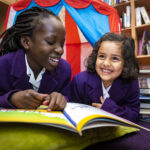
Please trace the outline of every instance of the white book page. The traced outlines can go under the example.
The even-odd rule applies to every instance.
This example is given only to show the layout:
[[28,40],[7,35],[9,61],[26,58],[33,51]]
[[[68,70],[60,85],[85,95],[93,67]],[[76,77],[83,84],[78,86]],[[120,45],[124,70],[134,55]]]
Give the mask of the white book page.
[[[113,114],[97,108],[92,106],[78,103],[72,103],[68,102],[66,107],[63,112],[68,119],[69,119],[79,132],[81,132],[83,125],[85,129],[86,127],[85,128],[84,124],[92,119],[101,118],[108,118],[108,122],[109,118],[112,119],[120,121],[126,124],[127,126],[127,124],[132,126],[144,129],[148,131],[150,131],[150,129],[143,127],[128,120],[120,117]],[[112,121],[111,119],[111,124],[110,124],[112,127]],[[93,124],[90,125],[93,126]],[[93,117],[90,117],[91,116]]]
[[129,121],[118,116],[112,114],[101,109],[99,109],[95,107],[88,105],[76,103],[67,103],[67,105],[64,111],[64,113],[67,113],[72,120],[73,120],[76,125],[83,119],[86,117],[93,115],[99,115],[99,117],[105,116],[112,119],[116,119],[124,122],[128,122],[132,124],[133,124],[133,123]]

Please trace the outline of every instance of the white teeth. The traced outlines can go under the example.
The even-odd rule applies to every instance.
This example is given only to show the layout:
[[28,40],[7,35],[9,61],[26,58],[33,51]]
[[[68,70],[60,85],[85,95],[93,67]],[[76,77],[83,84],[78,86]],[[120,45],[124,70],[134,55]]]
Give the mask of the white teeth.
[[112,72],[109,70],[103,69],[102,68],[103,72],[108,73]]
[[48,58],[54,62],[58,62],[60,60],[57,58],[52,58],[50,57]]

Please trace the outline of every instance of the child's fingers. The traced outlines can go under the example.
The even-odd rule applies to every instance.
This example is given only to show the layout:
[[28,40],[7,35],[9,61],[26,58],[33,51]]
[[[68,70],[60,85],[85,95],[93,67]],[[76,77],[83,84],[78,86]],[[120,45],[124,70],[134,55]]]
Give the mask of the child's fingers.
[[51,96],[49,96],[49,102],[48,106],[47,111],[51,111],[54,110],[55,105],[56,101],[56,98]]
[[97,108],[101,108],[102,104],[98,103],[92,103],[92,107],[93,106]]
[[100,100],[101,104],[105,103],[104,102],[104,100],[102,96],[101,95]]
[[42,104],[43,105],[48,105],[49,104],[49,100],[44,100]]
[[31,96],[36,99],[41,101],[47,97],[49,95],[47,94],[41,94],[34,91],[34,92],[31,93]]

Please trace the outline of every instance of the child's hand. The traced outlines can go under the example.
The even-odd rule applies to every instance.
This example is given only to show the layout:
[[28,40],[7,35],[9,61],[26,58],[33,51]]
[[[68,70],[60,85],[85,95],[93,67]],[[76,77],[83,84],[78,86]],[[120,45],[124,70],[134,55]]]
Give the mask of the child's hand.
[[49,94],[42,94],[38,93],[31,89],[28,90],[20,91],[12,94],[10,98],[10,102],[15,106],[18,108],[23,109],[35,109],[41,105],[44,100],[48,95]]
[[52,92],[49,96],[46,97],[44,103],[43,101],[43,105],[48,105],[47,111],[48,109],[48,111],[55,110],[63,110],[65,107],[67,103],[67,101],[64,96],[60,93],[56,92]]
[[92,107],[93,106],[100,109],[102,106],[104,102],[104,100],[102,96],[100,98],[100,102],[102,103],[92,103]]

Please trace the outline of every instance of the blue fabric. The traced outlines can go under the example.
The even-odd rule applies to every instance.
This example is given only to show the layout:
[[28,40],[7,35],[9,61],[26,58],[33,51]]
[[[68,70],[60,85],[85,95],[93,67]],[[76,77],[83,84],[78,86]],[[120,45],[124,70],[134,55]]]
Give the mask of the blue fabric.
[[[50,10],[57,15],[58,15],[58,14],[60,11],[63,5],[61,0],[58,4],[51,7],[44,7],[49,10]],[[28,9],[36,6],[41,7],[39,5],[34,2],[34,0],[32,0],[29,6],[26,8],[22,10],[18,11],[16,11],[16,13],[13,24],[14,24],[18,15],[22,12]]]
[[[70,6],[63,0],[61,0],[57,5],[50,7],[45,7],[53,12],[57,15],[58,15],[60,11],[63,6],[64,5],[67,10],[77,24],[80,29],[87,40],[91,45],[95,45],[94,44],[101,36],[107,32],[110,32],[109,22],[108,17],[107,15],[103,15],[96,11],[92,4],[88,7],[83,9],[77,9]],[[34,6],[39,6],[32,0],[30,4],[26,9],[19,11],[16,12],[16,15],[14,19],[14,24],[15,22],[17,17],[21,12]]]
[[110,32],[109,22],[108,17],[107,15],[103,15],[96,11],[92,4],[88,7],[83,9],[76,9],[70,6],[63,0],[62,0],[65,7],[74,20],[77,24],[87,40],[91,45],[95,45],[94,44],[101,36],[107,32]]

